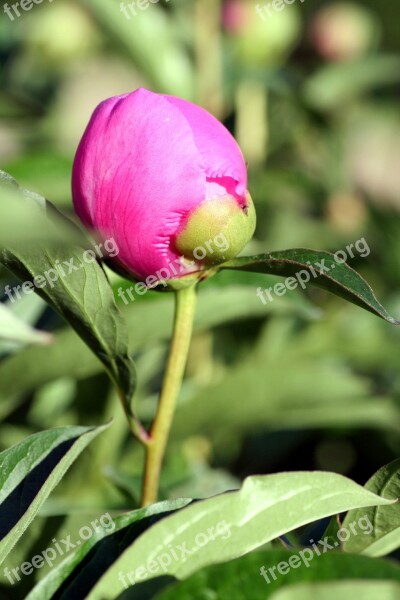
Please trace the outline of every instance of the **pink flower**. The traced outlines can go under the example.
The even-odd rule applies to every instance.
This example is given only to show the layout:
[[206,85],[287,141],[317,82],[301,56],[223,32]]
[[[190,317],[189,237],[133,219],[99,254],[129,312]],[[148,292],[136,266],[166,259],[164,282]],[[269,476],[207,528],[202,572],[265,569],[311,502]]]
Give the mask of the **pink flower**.
[[354,60],[368,52],[376,43],[379,33],[379,26],[373,14],[367,9],[354,3],[344,2],[335,2],[321,8],[312,20],[310,29],[311,39],[320,55],[330,61],[339,61]]
[[[245,162],[236,141],[222,124],[202,108],[179,98],[156,94],[140,88],[134,92],[106,100],[97,107],[82,138],[76,155],[73,169],[72,190],[75,210],[85,226],[100,234],[105,239],[114,239],[120,250],[114,261],[132,276],[143,280],[163,269],[169,269],[171,274],[164,279],[179,277],[189,272],[201,270],[208,263],[221,262],[230,258],[244,247],[254,230],[255,216],[251,198],[247,191],[247,178]],[[192,264],[187,259],[195,258],[189,253],[208,239],[206,233],[230,232],[232,218],[236,225],[237,237],[221,257],[218,252]],[[176,265],[178,260],[182,264],[177,275],[170,268],[171,263]]]
[[250,26],[254,11],[254,7],[250,5],[242,0],[228,0],[223,4],[222,13],[222,19],[226,30],[234,34],[243,32]]

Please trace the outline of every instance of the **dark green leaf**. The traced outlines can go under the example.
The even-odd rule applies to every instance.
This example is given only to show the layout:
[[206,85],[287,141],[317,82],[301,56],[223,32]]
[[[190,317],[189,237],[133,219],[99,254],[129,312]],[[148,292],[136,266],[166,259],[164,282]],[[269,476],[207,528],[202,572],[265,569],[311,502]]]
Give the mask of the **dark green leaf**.
[[[398,502],[390,506],[369,508],[361,510],[353,510],[349,512],[342,525],[348,529],[351,523],[358,535],[352,535],[343,545],[345,551],[362,553],[371,556],[383,556],[392,552],[400,547],[400,503]],[[378,495],[398,500],[400,496],[400,458],[382,468],[370,478],[364,487]]]
[[[86,248],[72,244],[62,239],[57,243],[16,244],[3,250],[0,260],[9,270],[24,282],[28,293],[35,291],[42,297],[70,324],[103,364],[118,391],[130,424],[133,431],[143,433],[131,408],[131,401],[136,385],[136,375],[134,363],[128,351],[128,331],[126,323],[115,302],[113,292],[103,269],[94,257],[86,254]],[[38,197],[41,210],[56,216],[57,222],[64,219],[74,232],[76,228],[43,198]],[[14,302],[22,294],[21,288],[12,291]],[[36,205],[36,194],[32,201]],[[31,197],[26,191],[25,196]]]
[[[400,581],[400,566],[381,560],[375,560],[365,557],[332,552],[319,555],[315,553],[311,556],[308,552],[301,554],[287,550],[270,549],[263,552],[255,552],[225,564],[212,566],[196,573],[186,580],[171,586],[161,593],[148,597],[160,600],[206,600],[206,598],[218,598],[218,600],[242,600],[251,596],[251,600],[265,600],[270,598],[276,590],[301,582],[318,582],[354,579],[371,580],[389,580]],[[138,583],[120,596],[120,600],[137,600],[143,584]],[[278,564],[282,574],[277,570]],[[300,558],[292,558],[288,564],[290,558],[296,556]],[[261,573],[262,566],[265,571]]]
[[90,538],[76,550],[72,552],[43,579],[39,583],[28,596],[26,600],[50,600],[56,592],[58,598],[64,598],[68,595],[83,596],[96,582],[99,576],[99,568],[106,570],[117,558],[121,552],[148,528],[171,513],[187,505],[191,500],[178,499],[170,501],[162,502],[128,513],[113,518],[114,526],[111,531],[107,528],[98,528]]
[[22,442],[0,454],[0,563],[2,562],[29,525],[46,499],[81,452],[107,426],[97,427],[75,427],[54,429],[35,434],[29,437]]
[[[400,324],[384,308],[376,298],[370,286],[361,276],[346,263],[342,263],[335,259],[335,255],[328,252],[300,248],[269,253],[251,257],[243,257],[224,263],[221,268],[256,272],[294,278],[296,282],[290,282],[290,289],[301,287],[305,289],[307,285],[315,286],[331,292],[336,295],[367,310],[393,324]],[[268,296],[264,295],[264,304],[270,302]],[[269,288],[272,299],[274,298],[274,288]],[[279,294],[284,295],[287,291],[283,291]]]

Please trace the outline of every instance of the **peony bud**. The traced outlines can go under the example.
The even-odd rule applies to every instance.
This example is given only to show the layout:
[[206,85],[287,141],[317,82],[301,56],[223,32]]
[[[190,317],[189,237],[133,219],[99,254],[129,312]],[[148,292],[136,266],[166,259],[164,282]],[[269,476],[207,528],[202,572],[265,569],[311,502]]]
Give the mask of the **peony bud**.
[[105,239],[114,239],[119,249],[118,256],[112,259],[116,268],[121,268],[134,278],[142,279],[162,273],[159,279],[172,279],[203,270],[209,265],[220,263],[237,255],[251,238],[255,227],[255,211],[247,186],[246,166],[241,152],[235,140],[223,125],[205,110],[187,101],[174,97],[156,94],[140,88],[135,92],[108,99],[97,107],[82,138],[74,162],[72,187],[75,210],[85,226],[100,234]]
[[373,14],[363,7],[351,2],[336,2],[322,8],[313,19],[311,26],[311,38],[319,54],[330,61],[353,60],[366,53],[375,46],[379,35],[377,22]]
[[301,23],[299,11],[295,4],[285,6],[282,2],[282,6],[286,10],[279,11],[266,2],[256,3],[252,0],[225,0],[222,11],[222,18],[223,24],[228,34],[231,48],[238,63],[251,67],[280,64],[286,58],[298,41],[301,33]]

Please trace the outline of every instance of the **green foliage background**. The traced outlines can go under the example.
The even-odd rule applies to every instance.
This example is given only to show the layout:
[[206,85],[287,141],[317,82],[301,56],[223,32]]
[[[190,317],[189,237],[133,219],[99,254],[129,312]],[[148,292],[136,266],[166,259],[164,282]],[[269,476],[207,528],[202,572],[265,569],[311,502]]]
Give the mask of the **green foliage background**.
[[[315,15],[327,2],[312,0],[293,4],[266,24],[255,14],[253,1],[243,3],[251,16],[234,31],[228,31],[219,0],[161,0],[128,21],[116,0],[46,1],[12,21],[0,15],[0,165],[25,187],[43,195],[71,216],[70,174],[74,151],[94,106],[102,99],[140,87],[187,97],[215,113],[237,137],[249,162],[249,186],[258,214],[257,231],[244,254],[254,254],[300,246],[334,251],[365,237],[371,255],[349,261],[369,282],[390,313],[400,317],[400,181],[399,176],[400,144],[400,44],[397,28],[400,12],[397,0],[359,1],[353,4],[369,12],[373,24],[370,48],[348,61],[329,61],[320,54],[311,35]],[[362,484],[381,466],[397,458],[400,450],[400,331],[372,315],[316,288],[292,292],[264,306],[256,295],[256,288],[272,286],[279,279],[247,273],[224,272],[201,287],[195,334],[162,480],[161,498],[189,497],[203,498],[237,487],[246,475],[298,470],[328,470],[343,474]],[[132,441],[116,395],[103,368],[69,326],[39,298],[31,294],[14,303],[3,301],[17,318],[54,336],[50,346],[21,332],[21,339],[0,341],[0,452],[41,430],[55,427],[101,425],[113,417],[113,424],[94,441],[65,476],[7,560],[8,566],[15,566],[66,533],[76,531],[100,512],[129,510],[137,506],[143,462],[143,451]],[[125,308],[116,292],[126,281],[107,271],[129,326],[131,348],[138,371],[137,411],[145,423],[154,415],[171,325],[172,299],[166,294],[149,293]],[[24,598],[44,569],[12,588],[12,599]],[[3,267],[0,272],[0,289],[18,283]],[[0,236],[11,235],[0,200]],[[10,598],[10,588],[0,570],[0,598]],[[302,529],[295,541],[308,540],[314,529]],[[22,236],[33,227],[28,221],[14,233]]]

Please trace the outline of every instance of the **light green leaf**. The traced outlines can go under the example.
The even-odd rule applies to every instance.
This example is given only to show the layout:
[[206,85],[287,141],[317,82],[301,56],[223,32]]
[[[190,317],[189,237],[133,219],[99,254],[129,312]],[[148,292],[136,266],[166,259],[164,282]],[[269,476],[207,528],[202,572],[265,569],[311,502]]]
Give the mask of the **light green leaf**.
[[[43,197],[22,187],[7,173],[0,170],[0,248],[5,247],[10,244],[34,242],[54,241],[66,240],[76,241],[83,238],[76,227],[59,213],[57,209]],[[49,212],[54,216],[53,221],[46,217]]]
[[[163,554],[170,557],[163,573],[183,580],[205,566],[227,561],[245,554],[298,527],[321,518],[357,507],[390,504],[391,501],[376,496],[350,480],[334,473],[314,472],[293,472],[267,476],[251,477],[246,479],[240,491],[228,493],[195,503],[156,524],[130,546],[103,575],[87,597],[91,600],[105,600],[112,599],[125,590],[119,573],[134,573],[142,566],[141,582],[152,578],[149,565]],[[190,554],[185,553],[184,560],[172,560],[170,547],[179,548],[182,544],[190,550]]]
[[0,454],[0,563],[2,562],[29,525],[46,499],[59,482],[74,461],[89,443],[109,425],[98,427],[79,427],[61,428],[45,431],[31,436],[22,442]]
[[392,85],[400,78],[400,61],[398,56],[383,55],[375,56],[368,55],[355,61],[343,61],[325,66],[307,80],[304,91],[305,99],[313,106],[321,110],[333,110],[344,105],[354,98],[372,89],[388,85]]
[[365,488],[375,494],[398,501],[390,506],[381,506],[371,507],[367,509],[350,511],[344,520],[343,527],[349,529],[351,524],[358,535],[351,535],[348,540],[343,543],[344,551],[361,553],[371,556],[383,556],[392,552],[400,547],[400,505],[399,501],[400,495],[400,458],[377,471],[366,483]]
[[36,344],[48,344],[52,341],[52,336],[45,332],[38,331],[31,327],[15,315],[13,313],[7,306],[0,302],[0,341],[15,342],[23,345]]
[[362,600],[397,600],[400,596],[400,584],[395,582],[385,581],[371,581],[367,582],[354,580],[347,582],[333,582],[317,584],[308,583],[283,588],[271,596],[271,600],[310,600],[310,598],[318,598],[318,600],[353,600],[356,598],[362,598]]
[[[134,16],[129,10],[129,5],[125,7],[128,16],[124,16],[120,10],[107,0],[83,0],[83,4],[94,16],[106,33],[107,37],[114,38],[116,42],[128,55],[155,86],[160,91],[185,97],[190,99],[193,95],[194,90],[192,69],[186,53],[176,39],[177,31],[173,35],[173,23],[161,6],[153,2],[147,6],[147,10],[140,10],[140,16]],[[154,46],[158,47],[158,52],[154,53]]]

